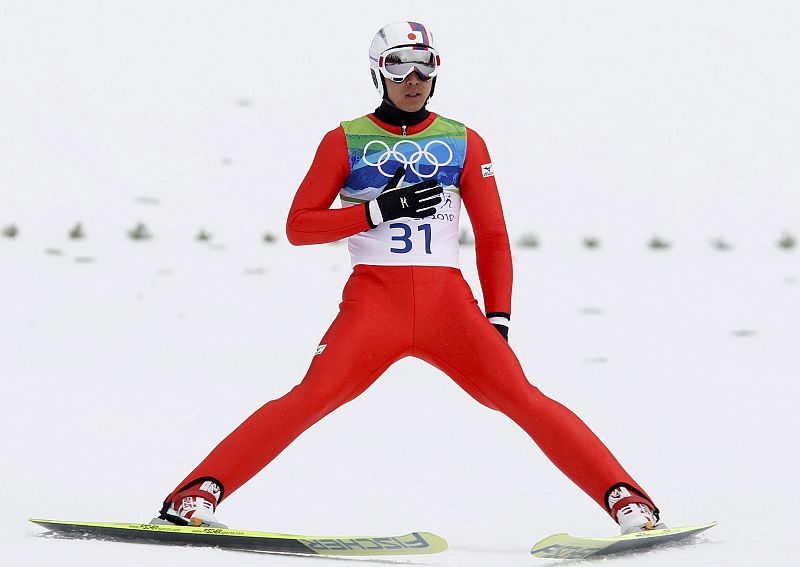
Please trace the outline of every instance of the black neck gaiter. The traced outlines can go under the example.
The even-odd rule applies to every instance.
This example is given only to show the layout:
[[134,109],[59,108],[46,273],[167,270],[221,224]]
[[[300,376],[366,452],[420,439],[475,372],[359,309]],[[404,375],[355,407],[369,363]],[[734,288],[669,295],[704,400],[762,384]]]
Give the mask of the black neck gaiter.
[[430,116],[430,112],[425,107],[415,112],[407,112],[400,109],[389,101],[384,99],[381,104],[374,112],[375,116],[380,120],[388,124],[395,126],[413,126],[422,122]]

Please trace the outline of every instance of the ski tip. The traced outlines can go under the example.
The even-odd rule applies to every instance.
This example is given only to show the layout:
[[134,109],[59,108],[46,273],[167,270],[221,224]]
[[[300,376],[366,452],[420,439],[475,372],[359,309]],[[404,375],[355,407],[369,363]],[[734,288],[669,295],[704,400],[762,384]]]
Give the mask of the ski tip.
[[425,541],[427,541],[431,548],[431,553],[437,553],[442,552],[447,550],[449,546],[445,538],[431,532],[416,532],[420,537],[424,538]]
[[44,526],[59,524],[64,524],[73,523],[68,521],[48,519],[36,518],[28,518],[28,521],[37,524]]
[[69,524],[73,522],[57,520],[37,518],[30,517],[28,521],[48,530],[52,531],[60,526],[64,524]]

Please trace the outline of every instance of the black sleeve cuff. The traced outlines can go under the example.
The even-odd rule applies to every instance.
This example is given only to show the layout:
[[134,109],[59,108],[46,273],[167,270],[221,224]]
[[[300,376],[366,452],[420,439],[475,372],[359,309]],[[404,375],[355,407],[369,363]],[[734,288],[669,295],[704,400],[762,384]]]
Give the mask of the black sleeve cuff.
[[510,321],[510,313],[504,312],[490,312],[486,314],[486,317],[490,319],[494,317],[502,317]]

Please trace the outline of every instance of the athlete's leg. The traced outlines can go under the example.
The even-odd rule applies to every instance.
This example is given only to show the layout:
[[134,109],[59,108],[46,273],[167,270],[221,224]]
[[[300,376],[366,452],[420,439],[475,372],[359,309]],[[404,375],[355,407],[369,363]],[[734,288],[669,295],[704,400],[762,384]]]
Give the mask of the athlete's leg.
[[390,282],[358,266],[345,287],[339,313],[319,344],[326,345],[314,358],[302,382],[285,395],[262,406],[220,443],[196,469],[192,471],[167,499],[204,478],[214,479],[223,486],[222,498],[227,497],[261,470],[303,432],[332,411],[361,394],[395,361],[410,349],[412,323],[409,303],[403,318],[396,302],[393,310],[387,306],[391,296]]
[[588,426],[566,407],[544,395],[527,380],[517,358],[507,343],[481,312],[468,287],[461,277],[450,274],[448,284],[443,286],[441,294],[427,293],[423,297],[438,304],[441,316],[428,321],[417,319],[414,355],[432,364],[443,371],[478,401],[505,414],[522,427],[557,467],[599,504],[606,509],[606,493],[616,484],[625,483],[646,495]]

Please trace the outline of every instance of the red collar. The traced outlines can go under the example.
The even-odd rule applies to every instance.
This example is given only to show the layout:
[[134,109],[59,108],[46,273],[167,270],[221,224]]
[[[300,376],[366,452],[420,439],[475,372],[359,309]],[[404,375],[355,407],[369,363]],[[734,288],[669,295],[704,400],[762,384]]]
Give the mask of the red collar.
[[[438,116],[436,113],[431,112],[429,116],[419,124],[407,126],[405,135],[414,135],[428,128]],[[366,116],[381,128],[395,135],[403,135],[402,128],[401,126],[395,126],[382,121],[376,117],[372,112]]]

